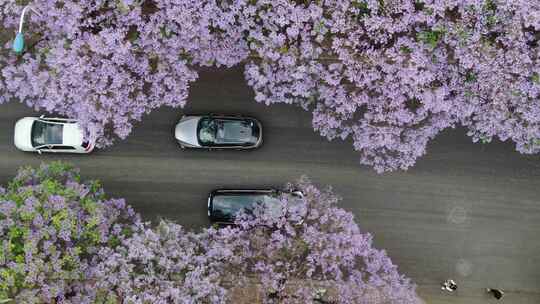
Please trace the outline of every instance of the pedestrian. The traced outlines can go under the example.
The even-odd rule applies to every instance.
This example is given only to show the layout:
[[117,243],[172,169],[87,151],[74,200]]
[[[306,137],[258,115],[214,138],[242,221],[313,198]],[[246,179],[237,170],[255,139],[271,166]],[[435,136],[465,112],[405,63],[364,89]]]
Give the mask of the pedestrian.
[[446,279],[441,285],[441,289],[447,291],[452,292],[456,290],[457,289],[457,285],[454,280],[450,279]]
[[504,293],[502,290],[498,289],[486,288],[486,290],[487,292],[492,294],[497,300],[501,299],[503,297]]

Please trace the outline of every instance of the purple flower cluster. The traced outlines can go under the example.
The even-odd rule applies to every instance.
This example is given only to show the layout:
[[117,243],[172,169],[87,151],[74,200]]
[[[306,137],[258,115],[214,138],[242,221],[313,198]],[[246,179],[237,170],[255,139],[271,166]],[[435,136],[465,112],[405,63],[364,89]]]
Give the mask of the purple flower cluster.
[[540,149],[540,86],[538,46],[539,39],[540,5],[530,1],[488,0],[448,1],[413,1],[407,0],[385,1],[340,1],[336,0],[297,5],[294,1],[256,1],[243,10],[248,17],[260,21],[249,24],[250,47],[261,59],[248,62],[245,77],[256,92],[256,100],[267,103],[296,103],[313,112],[313,127],[329,139],[352,137],[355,149],[360,152],[362,163],[372,166],[379,172],[408,168],[425,152],[428,141],[444,129],[461,124],[468,127],[473,140],[487,142],[496,135],[500,140],[512,139],[521,153],[538,153]]
[[373,249],[371,234],[361,232],[351,213],[335,206],[340,199],[329,190],[322,192],[304,178],[294,186],[306,195],[300,202],[283,197],[283,207],[277,211],[261,204],[252,214],[239,214],[234,227],[204,229],[200,233],[187,232],[175,223],[162,222],[154,229],[141,224],[138,231],[116,248],[102,248],[96,266],[92,270],[91,279],[85,288],[92,298],[121,299],[125,303],[227,303],[233,289],[260,284],[259,290],[265,303],[313,303],[318,296],[333,303],[356,303],[377,304],[381,303],[418,304],[414,283],[397,272],[397,268],[383,250]]
[[11,299],[18,303],[61,303],[79,290],[92,267],[92,260],[97,257],[100,248],[118,243],[125,237],[125,233],[132,230],[139,221],[138,216],[123,200],[104,200],[103,191],[96,182],[81,183],[79,173],[72,166],[61,163],[52,163],[38,168],[22,168],[6,189],[0,193],[0,300]]
[[139,217],[123,200],[106,199],[99,182],[82,183],[78,172],[71,165],[56,162],[36,168],[22,168],[7,188],[0,190],[0,301],[9,299],[22,303],[228,303],[235,290],[258,285],[265,303],[312,303],[317,298],[339,303],[380,303],[419,304],[413,283],[399,273],[385,252],[373,248],[371,234],[360,231],[351,214],[336,206],[339,198],[329,190],[321,192],[305,178],[293,186],[306,196],[301,200],[283,197],[283,207],[278,209],[260,205],[253,214],[240,214],[235,226],[217,229],[208,228],[196,233],[186,231],[179,225],[163,220],[156,228],[140,222]]
[[187,232],[179,225],[163,221],[153,229],[143,225],[138,232],[122,242],[120,246],[114,248],[104,247],[99,252],[99,262],[90,271],[91,280],[87,281],[85,290],[90,299],[116,299],[123,303],[226,303],[228,290],[221,285],[226,276],[224,265],[227,261],[235,259],[233,252],[221,243],[217,243],[211,240],[208,233],[202,233],[198,234]]
[[233,266],[231,272],[237,271],[239,281],[249,274],[262,283],[262,290],[267,291],[264,295],[266,303],[312,303],[321,289],[326,290],[321,297],[332,303],[394,303],[407,304],[420,303],[415,291],[415,286],[409,279],[398,273],[397,268],[384,251],[373,248],[371,234],[361,231],[351,213],[337,207],[339,199],[329,188],[323,192],[304,178],[293,186],[305,194],[300,203],[295,199],[283,198],[283,208],[279,214],[263,205],[256,209],[252,214],[242,214],[235,220],[238,228],[232,229],[234,233],[223,230],[228,234],[227,243],[235,245],[236,255],[242,257],[241,263]]
[[[140,120],[153,109],[166,105],[173,107],[183,106],[187,99],[189,84],[198,78],[192,65],[233,65],[247,54],[236,41],[241,33],[234,31],[230,23],[235,18],[222,19],[232,12],[223,11],[217,5],[188,1],[70,1],[38,0],[33,2],[33,7],[42,12],[42,16],[30,15],[26,22],[28,44],[33,46],[21,56],[12,53],[0,58],[3,67],[0,76],[3,103],[13,97],[36,109],[59,114],[79,119],[87,137],[97,138],[99,147],[111,144],[114,136],[125,139],[131,131],[133,122]],[[0,4],[0,19],[6,27],[14,30],[23,7],[11,1],[5,1]]]
[[[540,3],[526,0],[394,0],[390,1],[368,0],[297,1],[283,0],[189,1],[184,0],[134,1],[76,1],[36,0],[33,5],[43,13],[43,17],[31,14],[27,24],[30,48],[22,57],[11,53],[1,57],[0,103],[16,98],[37,109],[79,118],[88,136],[98,137],[100,146],[111,144],[112,134],[124,139],[131,131],[132,124],[153,109],[165,105],[176,107],[185,105],[190,83],[198,78],[195,68],[202,66],[232,66],[242,62],[246,64],[245,77],[259,102],[296,104],[313,113],[313,128],[328,139],[351,138],[363,164],[369,165],[379,172],[410,168],[426,151],[427,143],[444,129],[461,125],[467,127],[474,141],[489,142],[494,137],[515,142],[517,151],[524,153],[540,153],[540,65],[539,61]],[[0,6],[0,22],[14,31],[22,6],[5,0]]]

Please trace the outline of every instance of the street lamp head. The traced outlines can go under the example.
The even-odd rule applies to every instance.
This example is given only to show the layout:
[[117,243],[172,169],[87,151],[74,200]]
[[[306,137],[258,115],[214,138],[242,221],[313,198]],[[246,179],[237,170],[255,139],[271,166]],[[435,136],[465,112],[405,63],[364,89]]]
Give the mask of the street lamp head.
[[24,48],[24,37],[22,32],[18,32],[14,40],[13,46],[13,50],[14,52],[19,54],[23,52]]
[[19,30],[14,40],[13,47],[14,52],[18,53],[19,54],[23,52],[24,48],[24,36],[22,31],[23,29],[24,18],[26,13],[28,9],[30,9],[36,14],[40,16],[42,15],[29,5],[26,5],[23,9],[22,13],[21,14],[19,25]]

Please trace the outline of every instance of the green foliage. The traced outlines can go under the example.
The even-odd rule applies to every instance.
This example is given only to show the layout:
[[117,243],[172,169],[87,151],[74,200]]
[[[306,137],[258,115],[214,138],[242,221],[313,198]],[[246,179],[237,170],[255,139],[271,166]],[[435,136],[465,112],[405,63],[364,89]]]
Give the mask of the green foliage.
[[354,8],[358,9],[358,17],[360,18],[365,16],[369,16],[371,14],[371,10],[368,7],[368,3],[362,0],[355,0],[351,2],[351,4]]
[[403,45],[400,47],[400,51],[406,54],[408,54],[412,53],[412,50],[408,47]]
[[477,78],[476,74],[469,72],[465,75],[465,81],[468,82],[474,82],[478,79]]
[[124,14],[128,13],[131,10],[129,6],[124,3],[125,2],[121,0],[117,0],[116,3],[116,5],[119,11]]
[[169,30],[164,26],[163,25],[160,29],[160,34],[161,32],[162,37],[167,38],[173,37],[171,36],[173,35],[172,31]]
[[140,34],[137,29],[137,27],[133,26],[131,27],[130,27],[127,34],[126,35],[126,40],[130,41],[132,43],[136,42],[140,35]]
[[53,177],[56,176],[62,176],[67,173],[69,173],[74,174],[75,180],[80,181],[80,176],[78,170],[70,163],[59,161],[55,161],[50,163],[49,164],[45,172],[48,172],[49,176]]
[[15,3],[20,6],[24,6],[30,4],[31,1],[29,0],[15,0]]
[[540,84],[540,76],[539,74],[535,72],[535,73],[532,74],[531,79],[532,82],[538,84]]
[[494,26],[498,21],[497,16],[496,18],[497,7],[494,1],[492,0],[486,0],[486,1],[482,9],[482,10],[485,15],[486,24],[490,27]]
[[484,8],[485,11],[495,12],[497,8],[495,2],[492,0],[486,0],[483,8]]
[[524,96],[524,93],[522,91],[515,89],[517,90],[513,90],[510,92],[513,96],[518,97]]
[[435,30],[430,30],[419,32],[417,35],[417,39],[425,44],[426,44],[431,47],[430,48],[434,49],[443,36],[445,32],[442,30],[437,30],[433,29]]
[[102,290],[98,290],[97,293],[95,301],[95,303],[106,304],[118,304],[122,302],[114,295],[110,293],[105,292]]
[[186,52],[183,52],[179,54],[179,60],[184,61],[188,64],[192,64],[193,60],[193,56],[192,56]]
[[[84,275],[88,259],[95,255],[97,248],[110,245],[117,246],[120,242],[120,235],[130,235],[133,230],[122,223],[132,224],[133,220],[122,208],[123,204],[106,201],[103,189],[97,180],[82,184],[79,173],[71,164],[60,162],[53,162],[49,164],[42,164],[39,168],[23,167],[9,184],[5,192],[0,192],[0,204],[5,204],[0,212],[0,235],[7,243],[6,247],[0,245],[0,300],[11,298],[17,303],[34,302],[31,300],[18,298],[25,290],[62,280],[66,284],[79,281]],[[52,299],[39,298],[36,303],[51,303]],[[122,232],[112,232],[112,225],[120,225]],[[32,274],[26,269],[39,272]]]
[[325,21],[319,21],[319,22],[314,24],[314,28],[313,30],[318,33],[325,33],[327,31],[326,26],[324,22]]
[[487,24],[491,27],[491,26],[495,25],[498,21],[497,17],[494,15],[488,15],[486,19]]
[[482,144],[487,144],[491,142],[491,138],[487,136],[481,136],[479,139]]
[[464,27],[460,27],[457,32],[457,36],[459,37],[459,41],[461,46],[464,46],[471,35],[468,29]]
[[68,39],[65,39],[64,42],[63,46],[65,50],[66,49],[70,49],[72,44],[72,41]]

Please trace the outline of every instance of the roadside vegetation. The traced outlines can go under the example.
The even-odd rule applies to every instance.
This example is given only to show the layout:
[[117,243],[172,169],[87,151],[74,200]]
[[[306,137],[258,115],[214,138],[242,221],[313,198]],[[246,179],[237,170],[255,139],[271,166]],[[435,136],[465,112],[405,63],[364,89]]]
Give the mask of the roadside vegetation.
[[[408,169],[426,152],[427,143],[445,129],[463,125],[474,142],[489,143],[493,138],[512,141],[520,153],[540,153],[540,64],[539,51],[540,29],[540,3],[527,0],[421,0],[338,0],[328,1],[256,0],[224,1],[150,0],[86,1],[36,0],[31,3],[43,15],[30,14],[25,27],[27,47],[23,54],[7,52],[0,57],[0,104],[14,98],[38,110],[56,113],[80,120],[88,135],[96,136],[101,147],[112,144],[115,138],[124,139],[131,133],[133,123],[160,106],[183,107],[188,99],[189,85],[198,79],[197,68],[244,66],[246,82],[253,88],[256,101],[267,104],[282,103],[298,105],[313,114],[313,128],[327,139],[352,139],[354,149],[359,152],[361,162],[380,172]],[[11,35],[15,35],[21,10],[28,0],[4,1],[0,4],[0,22]]]
[[[419,303],[413,283],[398,272],[385,251],[373,248],[371,235],[360,230],[352,214],[338,207],[339,198],[329,189],[321,190],[304,178],[288,186],[302,191],[306,195],[302,203],[289,206],[285,200],[281,213],[271,212],[262,204],[252,213],[239,215],[234,226],[205,228],[199,231],[187,231],[177,224],[164,220],[155,226],[140,221],[140,217],[121,199],[109,199],[98,181],[85,181],[71,164],[54,162],[35,168],[25,166],[5,188],[0,188],[0,303],[232,303],[235,294],[247,291],[264,303],[325,303],[408,304]],[[248,304],[253,299],[242,297]]]

